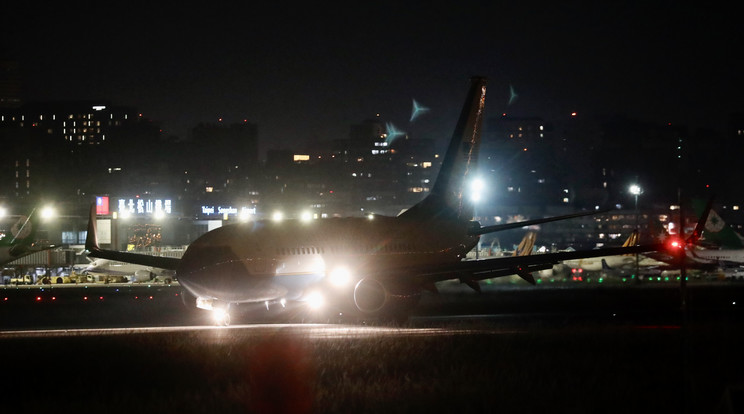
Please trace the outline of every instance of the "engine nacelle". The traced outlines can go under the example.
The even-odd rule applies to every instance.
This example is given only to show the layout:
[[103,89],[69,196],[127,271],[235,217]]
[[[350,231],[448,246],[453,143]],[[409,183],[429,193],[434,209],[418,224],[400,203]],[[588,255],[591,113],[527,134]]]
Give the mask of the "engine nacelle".
[[419,301],[421,292],[417,287],[400,285],[396,285],[391,283],[384,283],[376,279],[365,278],[359,281],[354,289],[354,303],[357,308],[364,313],[385,316],[399,315],[408,311],[414,307]]
[[149,281],[153,279],[154,274],[148,270],[142,269],[138,270],[134,273],[134,281],[137,282],[145,282]]

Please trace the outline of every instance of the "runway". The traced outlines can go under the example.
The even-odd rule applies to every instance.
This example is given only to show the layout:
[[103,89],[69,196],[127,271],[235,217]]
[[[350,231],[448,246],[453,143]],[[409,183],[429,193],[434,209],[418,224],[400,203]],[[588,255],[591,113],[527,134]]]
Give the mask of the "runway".
[[[63,409],[78,412],[177,412],[188,413],[289,412],[357,413],[398,412],[539,412],[554,411],[623,413],[635,411],[737,412],[744,378],[744,329],[742,286],[735,285],[691,286],[687,311],[681,310],[676,286],[651,286],[627,288],[542,288],[494,287],[481,294],[455,289],[424,298],[407,325],[397,326],[357,323],[245,323],[222,328],[204,324],[184,310],[175,292],[165,289],[144,302],[125,296],[85,303],[52,304],[35,308],[36,302],[1,307],[2,388],[10,392],[3,403],[12,413]],[[8,316],[20,311],[27,312],[18,321],[8,323]]]

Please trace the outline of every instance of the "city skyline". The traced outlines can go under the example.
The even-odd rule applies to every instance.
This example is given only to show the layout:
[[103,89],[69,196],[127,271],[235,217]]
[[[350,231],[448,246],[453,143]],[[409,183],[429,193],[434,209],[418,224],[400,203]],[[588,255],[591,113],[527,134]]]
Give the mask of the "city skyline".
[[[596,5],[589,2],[570,2],[559,5],[526,5],[463,3],[449,7],[382,4],[371,6],[355,5],[353,9],[279,9],[272,6],[227,6],[197,11],[152,5],[145,9],[111,10],[100,4],[69,14],[70,7],[52,4],[38,9],[22,5],[11,6],[1,26],[7,41],[0,56],[20,62],[26,102],[71,99],[106,99],[118,105],[134,106],[148,118],[160,122],[165,134],[184,137],[198,122],[250,122],[258,125],[263,148],[301,146],[313,141],[348,137],[349,126],[378,114],[397,129],[415,137],[445,140],[453,126],[464,86],[472,75],[488,76],[487,117],[506,112],[514,116],[536,116],[551,120],[576,112],[583,115],[621,115],[656,123],[670,123],[723,130],[728,114],[743,110],[738,96],[742,83],[732,59],[740,36],[728,11],[666,2]],[[429,110],[412,120],[413,101]]]

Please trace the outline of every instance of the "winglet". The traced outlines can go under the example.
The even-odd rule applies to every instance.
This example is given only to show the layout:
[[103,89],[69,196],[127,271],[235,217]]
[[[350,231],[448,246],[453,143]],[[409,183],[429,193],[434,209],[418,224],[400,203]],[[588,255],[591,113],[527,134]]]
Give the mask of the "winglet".
[[527,282],[533,285],[536,285],[536,281],[534,277],[531,273],[531,272],[521,267],[517,270],[516,274],[521,278]]
[[87,230],[85,249],[90,252],[100,250],[97,239],[97,233],[96,226],[97,228],[96,215],[96,204],[91,204],[89,219]]
[[686,243],[689,244],[695,244],[700,238],[707,222],[712,207],[714,196],[711,196],[705,208],[701,214],[696,226],[691,235],[687,238]]

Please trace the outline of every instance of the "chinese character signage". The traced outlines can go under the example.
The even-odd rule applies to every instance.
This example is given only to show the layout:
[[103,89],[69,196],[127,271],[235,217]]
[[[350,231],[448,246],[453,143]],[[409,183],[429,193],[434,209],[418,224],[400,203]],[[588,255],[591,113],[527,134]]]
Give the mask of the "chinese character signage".
[[127,199],[118,199],[117,210],[120,215],[127,216],[143,216],[166,215],[172,214],[172,204],[171,200],[163,199],[152,199],[131,198]]

